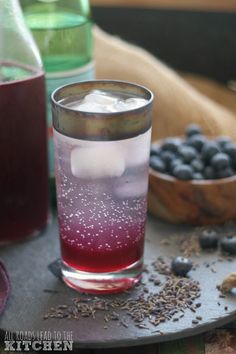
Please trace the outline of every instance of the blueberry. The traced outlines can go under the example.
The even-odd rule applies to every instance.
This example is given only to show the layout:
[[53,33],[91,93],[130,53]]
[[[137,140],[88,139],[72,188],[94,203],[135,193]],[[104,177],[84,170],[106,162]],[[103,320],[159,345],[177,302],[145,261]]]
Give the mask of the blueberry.
[[177,152],[178,148],[182,141],[180,140],[182,139],[176,138],[168,138],[166,139],[165,139],[161,147],[162,150],[165,151]]
[[223,153],[216,153],[211,160],[211,166],[217,170],[222,170],[230,167],[231,160],[229,156],[227,154]]
[[203,147],[202,152],[202,158],[206,161],[210,161],[214,155],[220,152],[220,150],[219,146],[216,142],[212,141],[208,141]]
[[152,144],[151,147],[150,152],[150,156],[155,155],[159,155],[160,151],[160,145],[158,144]]
[[218,245],[218,238],[217,234],[214,230],[208,229],[202,232],[199,237],[199,241],[201,248],[206,249],[216,249]]
[[191,124],[187,126],[186,131],[186,133],[185,131],[187,137],[193,136],[194,135],[201,134],[202,132],[202,130],[200,126],[196,124]]
[[204,179],[204,178],[203,174],[199,172],[195,172],[193,175],[193,179],[198,180],[200,180]]
[[169,151],[162,151],[161,154],[161,159],[165,162],[166,166],[170,166],[171,162],[174,160],[176,156],[173,152]]
[[194,170],[194,171],[198,172],[202,172],[204,168],[204,163],[199,159],[193,159],[191,162],[191,166]]
[[222,250],[230,254],[236,254],[236,236],[234,235],[232,236],[228,236],[224,237],[221,241],[221,246]]
[[227,152],[231,153],[231,152],[235,153],[236,149],[236,144],[230,141],[225,144],[223,149],[225,153],[226,152],[227,154]]
[[170,164],[170,171],[173,175],[173,172],[176,166],[179,166],[183,164],[183,160],[179,158],[175,158],[177,159],[172,160]]
[[196,149],[190,146],[185,145],[181,145],[178,149],[178,152],[180,156],[184,161],[184,162],[188,163],[194,159],[197,155],[197,153]]
[[217,178],[227,178],[233,176],[235,174],[232,168],[228,167],[230,168],[223,169],[219,171],[216,172]]
[[178,165],[174,168],[173,173],[174,176],[179,179],[184,180],[189,180],[193,178],[193,170],[189,165],[181,164],[183,165]]
[[208,141],[206,137],[202,135],[198,134],[199,135],[194,135],[192,136],[186,141],[188,145],[194,147],[198,152],[202,152],[201,151],[205,143]]
[[221,148],[224,148],[226,144],[230,143],[231,141],[229,137],[221,136],[220,136],[215,139],[215,140],[219,145]]
[[228,143],[224,146],[223,151],[228,155],[229,155],[233,162],[234,163],[236,163],[236,145],[232,143]]
[[207,166],[204,170],[204,172],[203,173],[205,178],[208,179],[215,179],[216,177],[214,169],[210,166]]
[[186,258],[179,256],[173,259],[171,264],[171,268],[174,274],[180,276],[186,276],[187,274],[191,269],[193,265],[191,261],[187,258]]
[[150,162],[150,166],[155,170],[161,172],[165,172],[166,168],[165,164],[160,158],[160,157],[153,155],[152,157],[151,155]]

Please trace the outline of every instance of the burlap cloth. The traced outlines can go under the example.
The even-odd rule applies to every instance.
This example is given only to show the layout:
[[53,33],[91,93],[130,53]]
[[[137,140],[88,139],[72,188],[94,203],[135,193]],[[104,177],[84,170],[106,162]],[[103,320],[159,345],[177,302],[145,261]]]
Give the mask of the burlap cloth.
[[230,91],[220,85],[208,80],[197,79],[190,75],[184,79],[174,71],[159,60],[143,49],[128,43],[114,36],[111,36],[95,26],[94,28],[95,48],[95,58],[97,74],[97,78],[104,79],[113,79],[131,81],[145,86],[151,89],[155,96],[155,100],[153,114],[153,140],[167,136],[182,135],[187,124],[194,122],[200,124],[204,129],[205,134],[212,135],[226,135],[231,137],[236,140],[236,93]]

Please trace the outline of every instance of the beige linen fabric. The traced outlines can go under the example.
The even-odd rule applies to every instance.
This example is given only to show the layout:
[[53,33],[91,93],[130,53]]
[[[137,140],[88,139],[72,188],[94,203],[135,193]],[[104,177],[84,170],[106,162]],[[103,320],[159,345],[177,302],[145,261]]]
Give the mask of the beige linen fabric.
[[201,93],[194,88],[183,79],[174,71],[152,55],[143,49],[116,37],[108,34],[95,26],[94,28],[95,50],[95,58],[97,74],[97,78],[104,79],[113,79],[131,81],[145,86],[149,88],[154,92],[155,98],[153,121],[153,140],[167,136],[182,135],[187,124],[194,122],[203,126],[205,134],[214,135],[226,135],[230,136],[236,140],[236,117],[234,113],[222,105],[214,101]]

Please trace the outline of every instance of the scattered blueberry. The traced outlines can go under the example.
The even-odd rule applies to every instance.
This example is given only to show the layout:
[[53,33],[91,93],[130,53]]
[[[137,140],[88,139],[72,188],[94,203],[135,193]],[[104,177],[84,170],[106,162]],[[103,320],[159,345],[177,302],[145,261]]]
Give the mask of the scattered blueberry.
[[189,137],[197,134],[201,134],[202,132],[202,130],[200,126],[196,124],[189,124],[191,125],[187,126],[186,131],[186,136]]
[[204,170],[203,174],[204,174],[205,179],[212,179],[216,178],[216,176],[214,170],[211,166],[207,166]]
[[188,145],[194,147],[198,152],[202,152],[201,151],[204,145],[207,141],[207,138],[204,136],[199,134],[191,136],[188,140],[187,138],[187,143]]
[[220,150],[219,146],[216,142],[212,141],[208,141],[203,147],[202,152],[202,158],[206,161],[210,161],[214,155],[220,152]]
[[202,172],[204,168],[204,163],[199,159],[193,159],[191,162],[191,166],[194,170],[194,171],[198,172]]
[[191,269],[193,265],[191,261],[187,258],[186,258],[179,256],[175,258],[174,258],[171,264],[171,268],[174,274],[180,276],[186,276],[187,274]]
[[160,157],[153,155],[152,157],[151,155],[150,162],[150,166],[155,170],[161,172],[165,172],[166,168],[165,164],[161,159]]
[[180,156],[184,161],[184,162],[188,163],[194,159],[196,157],[197,153],[196,149],[190,146],[184,145],[183,145],[178,148],[178,152]]
[[214,230],[208,229],[202,232],[199,237],[199,242],[202,249],[216,249],[218,245],[218,237],[217,233]]
[[236,236],[225,236],[221,241],[221,246],[222,250],[230,254],[236,254]]
[[184,180],[189,180],[193,178],[193,170],[189,165],[183,164],[182,165],[178,165],[174,168],[173,173],[174,176],[179,179]]

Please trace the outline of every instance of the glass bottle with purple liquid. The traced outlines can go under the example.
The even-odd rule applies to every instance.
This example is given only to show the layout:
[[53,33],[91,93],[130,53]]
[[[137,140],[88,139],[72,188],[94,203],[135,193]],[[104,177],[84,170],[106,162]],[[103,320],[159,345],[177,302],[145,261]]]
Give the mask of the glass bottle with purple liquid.
[[48,218],[48,180],[47,157],[46,114],[45,91],[44,75],[38,50],[24,22],[20,6],[17,0],[0,0],[0,132],[0,159],[1,163],[0,184],[0,243],[7,243],[24,239],[36,235],[46,226]]

